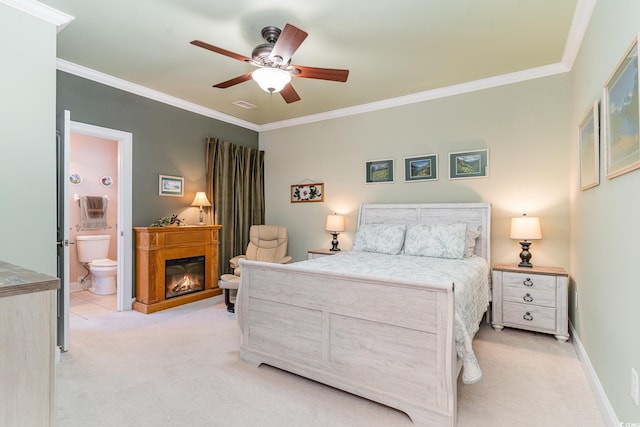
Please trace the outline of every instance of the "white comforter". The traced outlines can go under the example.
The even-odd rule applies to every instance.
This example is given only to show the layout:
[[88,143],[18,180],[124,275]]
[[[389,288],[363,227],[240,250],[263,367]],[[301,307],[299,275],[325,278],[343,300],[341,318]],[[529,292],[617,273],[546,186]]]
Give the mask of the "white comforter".
[[297,263],[296,266],[329,270],[333,272],[356,273],[386,278],[422,281],[426,284],[445,284],[454,283],[455,308],[455,337],[457,354],[463,360],[463,369],[462,378],[464,383],[475,383],[481,379],[482,373],[472,347],[472,340],[479,327],[480,322],[489,302],[488,265],[485,259],[474,256],[460,260],[402,255],[390,255],[368,252],[350,251],[352,252],[341,252],[333,256],[322,257]]

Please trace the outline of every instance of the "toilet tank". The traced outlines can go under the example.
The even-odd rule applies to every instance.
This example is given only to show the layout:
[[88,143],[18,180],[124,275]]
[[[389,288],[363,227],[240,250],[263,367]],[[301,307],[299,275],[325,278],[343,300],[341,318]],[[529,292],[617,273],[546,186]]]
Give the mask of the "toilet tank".
[[109,247],[111,236],[109,235],[78,235],[76,238],[76,245],[78,261],[83,263],[87,263],[97,259],[103,259],[108,258]]

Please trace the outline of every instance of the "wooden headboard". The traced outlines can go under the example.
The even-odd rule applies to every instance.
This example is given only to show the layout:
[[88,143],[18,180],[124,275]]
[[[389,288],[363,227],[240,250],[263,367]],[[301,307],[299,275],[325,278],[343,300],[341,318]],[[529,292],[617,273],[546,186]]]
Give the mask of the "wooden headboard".
[[423,224],[452,223],[462,222],[467,224],[469,228],[479,227],[480,235],[476,241],[475,255],[485,258],[490,266],[490,237],[491,207],[490,203],[438,203],[436,204],[361,204],[358,220],[358,228],[364,224],[410,224],[419,223]]

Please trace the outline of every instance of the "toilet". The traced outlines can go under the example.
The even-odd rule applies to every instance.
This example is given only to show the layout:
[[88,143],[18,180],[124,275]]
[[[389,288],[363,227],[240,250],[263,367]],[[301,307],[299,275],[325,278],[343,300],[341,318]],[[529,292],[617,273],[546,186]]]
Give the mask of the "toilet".
[[77,252],[78,260],[87,266],[92,276],[92,286],[89,290],[94,293],[100,295],[108,295],[116,293],[117,289],[116,285],[117,265],[117,261],[112,260],[107,258],[108,254],[111,237],[110,235],[80,235],[76,237]]

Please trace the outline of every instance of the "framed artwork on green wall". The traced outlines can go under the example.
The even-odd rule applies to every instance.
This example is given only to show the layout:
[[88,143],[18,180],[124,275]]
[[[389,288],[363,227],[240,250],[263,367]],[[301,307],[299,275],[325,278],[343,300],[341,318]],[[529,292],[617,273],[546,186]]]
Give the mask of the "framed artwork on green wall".
[[605,148],[605,175],[608,180],[636,169],[640,167],[640,118],[638,76],[638,38],[636,37],[631,45],[627,50],[604,86],[603,97],[603,105]]
[[438,158],[437,154],[430,154],[421,156],[407,157],[404,159],[405,173],[405,182],[434,181],[438,179],[437,175],[438,167]]
[[175,176],[163,175],[159,175],[159,195],[163,196],[184,197],[184,181],[183,177]]
[[366,183],[390,183],[394,182],[394,159],[387,159],[385,160],[375,160],[366,162]]
[[598,101],[595,101],[585,114],[579,124],[579,139],[580,173],[579,180],[580,190],[586,190],[600,184],[600,172],[599,165],[600,161],[599,148],[599,128]]
[[489,164],[488,159],[488,150],[484,149],[478,150],[458,152],[453,152],[449,153],[449,180],[459,179],[480,178],[484,178],[488,176],[488,168]]

